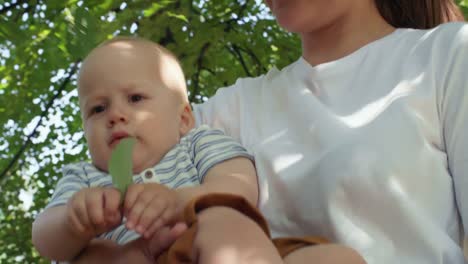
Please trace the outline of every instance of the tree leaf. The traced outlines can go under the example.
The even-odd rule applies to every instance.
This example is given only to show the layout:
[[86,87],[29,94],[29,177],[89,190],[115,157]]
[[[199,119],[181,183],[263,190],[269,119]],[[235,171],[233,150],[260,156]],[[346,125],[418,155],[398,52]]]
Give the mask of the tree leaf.
[[109,163],[109,172],[111,175],[114,186],[121,192],[123,200],[123,198],[129,185],[132,183],[133,168],[132,159],[133,147],[136,141],[136,138],[124,138],[119,142],[111,153],[111,157]]

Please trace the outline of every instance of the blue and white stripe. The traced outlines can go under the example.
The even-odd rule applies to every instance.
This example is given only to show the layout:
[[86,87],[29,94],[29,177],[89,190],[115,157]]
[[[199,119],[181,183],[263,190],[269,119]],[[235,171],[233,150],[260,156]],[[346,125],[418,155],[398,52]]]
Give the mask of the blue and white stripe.
[[[181,139],[179,143],[170,150],[162,159],[158,164],[151,168],[156,176],[150,179],[146,179],[143,174],[133,175],[133,183],[156,182],[172,188],[176,188],[200,185],[209,169],[219,163],[232,158],[239,157],[245,157],[253,160],[253,158],[240,144],[230,137],[224,135],[222,131],[213,129],[206,126],[201,126],[194,129]],[[59,181],[52,197],[46,208],[62,205],[65,205],[72,195],[83,188],[94,187],[108,187],[112,186],[112,178],[107,172],[101,171],[91,164],[86,162],[80,162],[64,166],[63,170],[63,176]],[[124,244],[139,237],[138,234],[132,231],[127,230],[123,224],[113,230],[100,236],[102,238],[110,239],[120,244]]]

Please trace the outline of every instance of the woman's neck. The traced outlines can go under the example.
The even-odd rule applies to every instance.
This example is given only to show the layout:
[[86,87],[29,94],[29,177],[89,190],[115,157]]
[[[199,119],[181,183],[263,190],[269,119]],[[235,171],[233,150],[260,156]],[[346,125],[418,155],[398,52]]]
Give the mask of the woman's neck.
[[302,44],[302,54],[305,60],[312,65],[317,65],[339,59],[352,53],[362,47],[393,32],[396,29],[386,22],[379,14],[375,7],[372,11],[364,10],[361,12],[348,12],[347,15],[335,20],[332,24],[313,31],[301,34]]

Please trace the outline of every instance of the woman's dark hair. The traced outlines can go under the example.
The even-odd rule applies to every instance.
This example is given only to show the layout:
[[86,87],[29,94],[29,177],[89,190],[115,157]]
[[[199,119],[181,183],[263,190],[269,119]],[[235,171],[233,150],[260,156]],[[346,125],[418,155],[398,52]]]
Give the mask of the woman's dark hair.
[[376,5],[380,13],[386,21],[395,27],[404,28],[410,28],[425,29],[434,27],[445,22],[458,21],[465,21],[462,12],[453,0],[375,0]]

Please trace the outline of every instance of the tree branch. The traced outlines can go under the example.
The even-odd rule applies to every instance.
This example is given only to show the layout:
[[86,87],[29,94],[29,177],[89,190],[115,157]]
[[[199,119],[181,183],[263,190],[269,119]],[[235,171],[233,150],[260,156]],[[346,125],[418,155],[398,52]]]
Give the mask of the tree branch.
[[240,62],[242,67],[247,75],[247,76],[251,77],[253,76],[250,72],[240,51],[239,47],[238,47],[235,45],[230,45],[232,46],[227,46],[228,49],[234,56],[238,58],[239,62]]
[[197,72],[195,73],[194,82],[194,87],[189,99],[190,102],[193,102],[195,100],[195,96],[199,93],[199,78],[201,71],[203,68],[202,66],[203,58],[210,45],[210,43],[208,42],[206,42],[201,49],[201,50],[197,59]]
[[175,43],[174,35],[169,27],[166,27],[165,29],[165,33],[164,37],[161,38],[158,42],[159,44],[163,46],[167,46],[168,44]]
[[32,138],[36,133],[43,120],[52,106],[55,100],[59,97],[61,93],[65,88],[77,70],[78,64],[78,60],[70,70],[68,75],[66,79],[62,83],[57,91],[47,104],[45,109],[41,114],[38,122],[31,133],[27,137],[24,143],[9,163],[7,167],[1,172],[0,177],[0,182],[3,182],[7,177],[8,173],[24,152],[30,143]]
[[261,75],[262,71],[265,72],[267,70],[262,64],[259,59],[255,54],[255,53],[251,51],[251,50],[247,48],[239,47],[235,45],[238,49],[248,54],[257,64],[258,65],[260,70],[256,73]]

